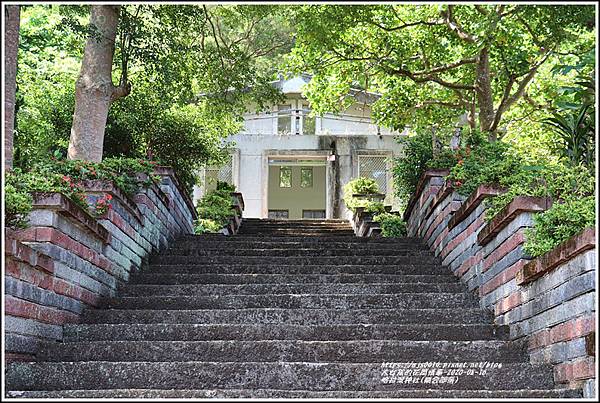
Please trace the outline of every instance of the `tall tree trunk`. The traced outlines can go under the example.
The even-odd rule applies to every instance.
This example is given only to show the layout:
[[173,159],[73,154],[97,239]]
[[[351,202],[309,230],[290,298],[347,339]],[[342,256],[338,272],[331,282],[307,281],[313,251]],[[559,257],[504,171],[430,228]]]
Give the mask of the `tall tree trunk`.
[[487,46],[480,51],[476,72],[476,85],[477,101],[479,108],[479,119],[481,131],[488,132],[488,137],[490,141],[495,141],[496,137],[495,132],[491,131],[492,126],[494,119],[494,113],[493,96],[491,84],[489,61],[489,51]]
[[113,84],[111,74],[112,70],[116,35],[119,18],[120,6],[106,5],[93,5],[91,9],[90,25],[95,28],[96,33],[92,33],[86,43],[82,64],[75,90],[75,105],[68,152],[68,158],[98,162],[102,160],[104,133],[110,104],[115,100],[129,94],[130,88],[129,84],[124,82],[118,87]]
[[7,5],[5,8],[5,30],[4,34],[5,42],[5,63],[4,67],[5,75],[5,95],[4,106],[5,112],[4,131],[5,139],[4,143],[5,169],[11,169],[13,165],[13,140],[15,109],[16,75],[20,23],[20,6],[16,5]]

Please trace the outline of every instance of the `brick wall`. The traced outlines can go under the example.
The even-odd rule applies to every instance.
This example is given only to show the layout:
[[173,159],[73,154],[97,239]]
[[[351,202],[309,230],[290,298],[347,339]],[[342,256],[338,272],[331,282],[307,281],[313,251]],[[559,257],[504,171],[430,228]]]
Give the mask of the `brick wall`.
[[458,194],[444,178],[448,171],[427,171],[422,177],[404,215],[407,222],[409,236],[421,236],[434,252],[480,299],[480,305],[492,313],[497,324],[509,326],[511,339],[524,339],[528,342],[531,361],[537,364],[553,364],[556,383],[575,388],[583,387],[587,394],[594,390],[595,300],[596,251],[595,246],[595,229],[588,229],[545,255],[533,260],[524,254],[522,247],[525,240],[525,230],[533,225],[533,215],[550,207],[552,201],[545,198],[517,197],[490,221],[486,221],[484,200],[504,190],[482,185],[466,198]]
[[5,278],[5,348],[7,360],[28,359],[35,355],[45,340],[62,340],[62,324],[76,322],[85,308],[99,306],[104,298],[114,296],[118,286],[129,279],[130,274],[140,269],[147,261],[150,254],[165,248],[179,235],[193,233],[193,221],[196,217],[191,199],[183,191],[171,168],[161,167],[155,172],[161,176],[160,183],[140,191],[130,198],[108,181],[90,181],[85,184],[88,199],[91,203],[107,194],[111,195],[111,207],[105,215],[97,219],[61,194],[34,194],[34,208],[29,217],[29,228],[17,231],[5,230],[6,273]]

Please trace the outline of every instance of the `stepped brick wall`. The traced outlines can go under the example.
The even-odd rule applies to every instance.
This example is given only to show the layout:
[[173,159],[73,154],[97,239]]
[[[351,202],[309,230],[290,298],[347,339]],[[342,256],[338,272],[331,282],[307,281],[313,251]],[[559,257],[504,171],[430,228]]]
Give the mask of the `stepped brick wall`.
[[554,375],[556,383],[575,388],[583,387],[588,396],[594,390],[595,287],[596,265],[595,230],[590,228],[543,256],[532,260],[521,250],[525,239],[525,230],[533,225],[532,215],[550,208],[552,201],[544,198],[517,197],[488,223],[485,219],[485,198],[500,193],[502,189],[482,185],[466,198],[458,194],[444,178],[449,172],[442,170],[430,170],[423,175],[404,215],[408,228],[408,235],[422,237],[437,257],[479,297],[481,307],[493,312],[497,325],[509,325],[511,339],[527,340],[532,363],[554,365]]
[[155,173],[161,177],[160,183],[141,190],[130,198],[108,181],[90,181],[85,184],[87,197],[91,203],[109,193],[111,208],[102,217],[95,218],[60,193],[34,195],[33,210],[29,217],[29,228],[17,231],[5,230],[5,243],[6,273],[5,280],[5,348],[7,361],[29,359],[36,355],[43,341],[63,339],[63,324],[78,322],[85,307],[98,307],[104,298],[113,297],[118,286],[125,282],[147,262],[150,254],[163,250],[179,235],[193,233],[194,208],[190,198],[182,189],[173,171],[166,167],[158,167]]

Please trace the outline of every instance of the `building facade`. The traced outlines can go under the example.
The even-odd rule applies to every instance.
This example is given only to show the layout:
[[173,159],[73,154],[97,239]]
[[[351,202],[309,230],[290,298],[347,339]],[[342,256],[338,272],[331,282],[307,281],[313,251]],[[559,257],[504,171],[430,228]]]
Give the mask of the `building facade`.
[[207,167],[202,173],[202,185],[195,188],[194,197],[195,201],[218,180],[232,182],[243,195],[245,202],[244,216],[260,218],[348,218],[348,212],[343,202],[343,186],[352,179],[360,176],[373,178],[378,182],[381,192],[386,194],[386,204],[394,204],[391,171],[392,158],[398,155],[401,148],[395,137],[403,134],[375,125],[371,120],[371,103],[376,99],[376,95],[357,91],[353,93],[355,102],[342,113],[311,117],[309,101],[302,97],[302,88],[310,79],[308,75],[275,82],[285,96],[285,101],[263,112],[247,112],[244,117],[244,129],[238,134],[229,138],[234,143],[229,162],[219,167]]

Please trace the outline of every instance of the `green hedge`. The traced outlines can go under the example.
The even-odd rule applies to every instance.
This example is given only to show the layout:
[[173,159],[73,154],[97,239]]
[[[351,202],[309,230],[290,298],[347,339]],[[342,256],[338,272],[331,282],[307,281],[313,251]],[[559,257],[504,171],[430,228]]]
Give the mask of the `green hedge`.
[[215,190],[209,192],[198,201],[197,206],[198,219],[195,223],[195,233],[199,234],[206,233],[215,233],[219,231],[228,224],[230,218],[234,216],[235,211],[232,205],[232,200],[231,193],[235,191],[235,186],[222,182],[218,182]]

